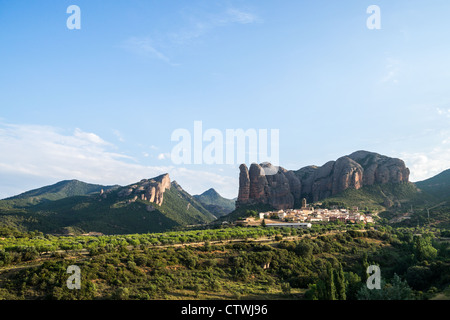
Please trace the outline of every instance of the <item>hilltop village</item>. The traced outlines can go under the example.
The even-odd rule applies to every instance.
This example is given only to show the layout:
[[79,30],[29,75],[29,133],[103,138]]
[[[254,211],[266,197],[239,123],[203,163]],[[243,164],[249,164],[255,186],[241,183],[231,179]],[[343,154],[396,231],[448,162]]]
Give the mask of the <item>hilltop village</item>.
[[309,228],[311,227],[311,223],[335,222],[350,223],[374,223],[373,215],[359,213],[357,207],[352,208],[351,210],[343,209],[327,209],[315,208],[307,204],[305,199],[302,200],[302,208],[298,209],[291,209],[263,212],[259,212],[257,217],[249,217],[240,222],[244,225],[260,225],[264,219],[265,226],[276,227],[286,227]]

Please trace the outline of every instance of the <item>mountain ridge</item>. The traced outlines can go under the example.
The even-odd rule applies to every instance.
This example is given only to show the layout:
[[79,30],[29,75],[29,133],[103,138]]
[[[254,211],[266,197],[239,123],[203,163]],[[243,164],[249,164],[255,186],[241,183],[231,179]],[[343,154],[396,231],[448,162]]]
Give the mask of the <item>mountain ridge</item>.
[[57,182],[54,184],[45,186],[27,191],[14,196],[8,197],[1,200],[21,200],[29,198],[32,198],[48,200],[58,200],[66,197],[73,196],[86,195],[108,190],[119,187],[119,185],[114,185],[108,186],[104,185],[87,183],[76,179],[72,179],[70,180],[64,180]]
[[430,178],[426,179],[422,181],[415,182],[415,185],[420,189],[435,196],[440,199],[445,200],[450,200],[450,169],[447,169],[436,175]]
[[211,188],[199,195],[194,195],[194,199],[195,198],[208,210],[212,213],[218,218],[222,216],[227,215],[235,209],[235,201],[231,199],[227,199],[221,196],[214,188]]
[[[192,224],[202,224],[214,221],[216,217],[185,191],[175,181],[171,182],[168,173],[151,179],[143,179],[138,182],[125,186],[120,186],[106,190],[101,188],[92,194],[71,196],[33,203],[24,199],[0,200],[0,225],[16,227],[21,230],[35,230],[55,234],[76,234],[92,232],[112,234],[158,232],[167,231],[177,227]],[[44,186],[41,190],[47,190]]]
[[244,163],[240,165],[239,186],[239,194],[236,206],[259,204],[268,204],[277,209],[287,209],[301,205],[302,198],[306,198],[311,203],[340,193],[349,188],[359,189],[365,186],[377,184],[408,182],[410,172],[402,159],[392,158],[377,153],[360,150],[346,156],[341,157],[334,161],[329,161],[321,166],[307,166],[295,171],[273,166],[269,163],[256,164],[252,163],[249,169]]

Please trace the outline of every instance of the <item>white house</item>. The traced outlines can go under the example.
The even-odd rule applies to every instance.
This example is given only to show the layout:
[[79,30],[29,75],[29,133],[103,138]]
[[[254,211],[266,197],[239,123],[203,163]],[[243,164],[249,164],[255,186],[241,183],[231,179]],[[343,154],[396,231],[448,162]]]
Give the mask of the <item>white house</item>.
[[304,228],[304,229],[313,227],[311,223],[269,223],[265,225],[268,227],[283,227],[300,228]]

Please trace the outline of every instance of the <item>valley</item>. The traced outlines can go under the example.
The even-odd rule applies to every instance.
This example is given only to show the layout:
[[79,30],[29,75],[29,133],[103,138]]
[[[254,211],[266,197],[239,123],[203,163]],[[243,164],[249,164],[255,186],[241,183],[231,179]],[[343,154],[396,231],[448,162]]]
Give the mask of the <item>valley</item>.
[[[274,175],[264,176],[264,170],[255,176],[252,168],[248,181],[240,179],[240,196],[236,199],[224,199],[213,188],[193,197],[166,174],[124,186],[107,186],[93,185],[75,180],[67,180],[0,201],[0,299],[15,300],[55,299],[60,300],[190,300],[227,299],[327,300],[417,299],[421,300],[450,298],[450,198],[447,192],[447,172],[422,182],[384,180],[372,183],[363,173],[367,170],[377,176],[377,167],[367,159],[382,159],[382,166],[393,161],[385,157],[360,152],[351,157],[367,155],[362,165],[345,160],[360,173],[348,176],[367,182],[356,187],[356,180],[347,184],[338,193],[325,188],[336,184],[313,169],[314,190],[322,190],[323,197],[309,196],[301,190],[309,190],[304,180],[296,184],[292,174],[282,168]],[[382,269],[384,287],[380,292],[368,291],[364,284],[367,277],[366,267],[375,264]],[[68,276],[66,270],[71,264],[81,268],[81,290],[69,290],[65,285]],[[248,203],[242,200],[248,186]],[[301,228],[293,227],[297,223],[306,224]],[[339,182],[343,175],[333,175]],[[409,172],[404,167],[399,172]]]

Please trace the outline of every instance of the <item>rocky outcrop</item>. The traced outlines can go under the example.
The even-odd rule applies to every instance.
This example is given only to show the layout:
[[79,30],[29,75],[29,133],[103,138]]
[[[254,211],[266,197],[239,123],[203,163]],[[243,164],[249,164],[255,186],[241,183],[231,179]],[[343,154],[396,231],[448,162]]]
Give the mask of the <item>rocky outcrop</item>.
[[163,201],[163,196],[166,189],[170,189],[171,184],[169,174],[164,174],[152,179],[142,179],[139,183],[132,185],[128,186],[124,188],[118,192],[118,196],[124,198],[132,196],[132,202],[136,201],[138,198],[144,201],[148,201],[154,203],[158,205],[162,205]]
[[268,163],[258,164],[252,163],[249,170],[245,164],[240,165],[239,188],[239,195],[236,203],[237,207],[249,204],[268,204],[277,209],[284,209],[291,208],[300,203],[302,198],[306,198],[310,201],[317,201],[337,194],[349,188],[359,189],[365,186],[377,184],[409,182],[409,171],[402,160],[388,157],[367,151],[358,151],[347,156],[342,157],[334,161],[330,161],[320,167],[314,166],[309,166],[293,172],[280,167],[275,167]]
[[391,158],[363,151],[358,151],[348,156],[348,157],[361,164],[365,168],[364,181],[364,185],[371,185],[377,183],[397,183],[410,180],[409,179],[410,170],[406,168],[404,163],[401,159]]
[[239,168],[240,169],[239,182],[239,192],[238,197],[241,201],[246,202],[249,200],[250,190],[250,180],[248,168],[245,164],[241,164]]
[[[268,204],[277,208],[282,208],[286,209],[294,205],[294,197],[291,191],[291,185],[294,187],[299,187],[300,183],[294,174],[287,174],[288,171],[282,168],[277,168],[268,163],[260,164],[252,164],[249,171],[246,165],[244,164],[240,166],[240,185],[237,205],[244,204],[257,204],[255,203]],[[274,174],[266,175],[266,172],[277,172]]]

